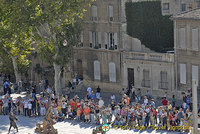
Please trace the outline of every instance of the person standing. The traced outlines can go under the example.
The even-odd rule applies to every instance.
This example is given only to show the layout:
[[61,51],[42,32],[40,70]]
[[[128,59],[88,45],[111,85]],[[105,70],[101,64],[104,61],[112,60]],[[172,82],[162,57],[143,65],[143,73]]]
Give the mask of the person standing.
[[0,116],[2,114],[2,110],[3,104],[2,97],[0,95]]
[[100,92],[101,90],[99,86],[97,87],[96,98],[99,99],[100,99]]
[[28,116],[31,117],[32,105],[31,101],[29,101],[28,106]]
[[172,107],[175,107],[176,99],[175,100],[175,95],[173,95],[172,98]]
[[141,99],[142,94],[140,88],[138,88],[137,93],[138,101],[142,100]]
[[28,111],[28,101],[27,98],[24,102],[24,111],[25,117],[27,115]]
[[89,86],[88,85],[87,91],[89,94],[90,96],[92,92],[92,88]]
[[10,125],[8,133],[10,133],[10,131],[12,127],[17,130],[18,133],[18,128],[16,124],[15,120],[19,121],[14,115],[11,111],[10,113],[10,117],[9,115],[10,123]]
[[10,95],[11,92],[10,89],[10,82],[8,80],[7,78],[3,85],[4,87],[4,96],[8,91]]

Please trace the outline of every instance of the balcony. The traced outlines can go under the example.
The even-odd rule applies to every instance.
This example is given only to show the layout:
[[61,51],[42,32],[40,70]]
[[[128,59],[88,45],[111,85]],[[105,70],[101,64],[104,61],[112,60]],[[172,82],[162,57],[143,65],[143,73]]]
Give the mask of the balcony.
[[174,62],[174,54],[170,54],[166,53],[165,54],[159,53],[152,53],[136,52],[125,52],[124,54],[124,58],[127,59],[138,60],[142,60],[157,61],[170,62]]

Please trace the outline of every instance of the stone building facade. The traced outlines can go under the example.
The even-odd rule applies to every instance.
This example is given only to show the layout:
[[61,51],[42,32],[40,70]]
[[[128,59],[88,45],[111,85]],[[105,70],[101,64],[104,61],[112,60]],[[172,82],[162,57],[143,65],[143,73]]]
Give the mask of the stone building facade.
[[177,70],[176,74],[177,80],[176,78],[177,88],[180,90],[189,90],[192,86],[192,79],[196,79],[198,87],[199,85],[199,78],[200,54],[199,50],[200,46],[200,19],[199,15],[200,13],[200,9],[194,9],[194,10],[180,14],[177,15],[171,18],[174,20],[174,35],[175,47],[174,45],[175,52],[176,70]]
[[126,1],[122,0],[96,0],[88,9],[85,18],[84,29],[82,33],[80,45],[81,47],[74,48],[74,70],[79,77],[83,78],[83,82],[85,86],[91,85],[93,89],[99,85],[103,91],[117,92],[123,88],[131,87],[129,85],[133,85],[137,88],[141,88],[143,93],[148,90],[153,94],[159,96],[161,92],[174,92],[174,78],[174,55],[166,53],[167,54],[157,53],[147,48],[137,39],[133,38],[126,34],[126,27],[125,4]]
[[163,15],[175,15],[182,12],[188,11],[194,9],[198,7],[200,7],[200,0],[161,0],[162,14]]

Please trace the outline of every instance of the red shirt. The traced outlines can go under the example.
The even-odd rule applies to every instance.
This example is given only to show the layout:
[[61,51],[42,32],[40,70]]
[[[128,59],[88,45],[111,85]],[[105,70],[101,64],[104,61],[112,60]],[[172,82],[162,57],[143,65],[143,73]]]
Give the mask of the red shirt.
[[166,106],[168,102],[167,99],[163,99],[162,101],[162,105]]
[[0,106],[3,106],[3,102],[0,98]]
[[170,113],[169,117],[169,121],[172,121],[173,117]]

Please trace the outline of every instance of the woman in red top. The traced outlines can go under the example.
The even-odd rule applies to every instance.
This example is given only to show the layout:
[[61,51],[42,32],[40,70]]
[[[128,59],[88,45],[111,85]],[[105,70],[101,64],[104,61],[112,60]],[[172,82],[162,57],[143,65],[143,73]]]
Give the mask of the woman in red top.
[[173,117],[171,112],[169,112],[169,117],[168,115],[169,119],[169,124],[172,125],[172,121]]

